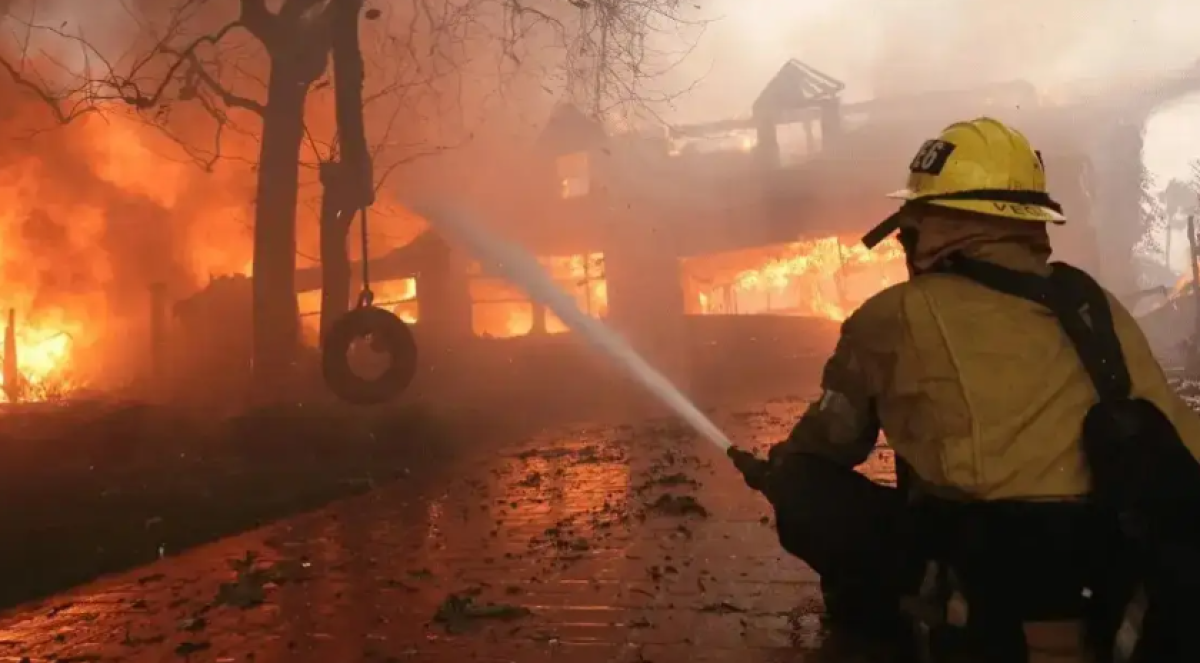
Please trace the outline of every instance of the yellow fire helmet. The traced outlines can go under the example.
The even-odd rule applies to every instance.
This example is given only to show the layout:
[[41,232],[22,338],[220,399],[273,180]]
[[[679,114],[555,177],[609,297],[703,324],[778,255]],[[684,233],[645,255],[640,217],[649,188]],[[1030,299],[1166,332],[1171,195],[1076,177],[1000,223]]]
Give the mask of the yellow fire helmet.
[[882,241],[898,229],[900,214],[915,205],[933,205],[993,216],[1039,223],[1065,223],[1061,205],[1052,199],[1047,192],[1044,165],[1041,157],[1023,134],[999,121],[986,117],[967,122],[955,123],[946,128],[938,138],[924,142],[910,163],[907,187],[888,196],[906,201],[900,211],[884,220],[862,238],[868,249]]

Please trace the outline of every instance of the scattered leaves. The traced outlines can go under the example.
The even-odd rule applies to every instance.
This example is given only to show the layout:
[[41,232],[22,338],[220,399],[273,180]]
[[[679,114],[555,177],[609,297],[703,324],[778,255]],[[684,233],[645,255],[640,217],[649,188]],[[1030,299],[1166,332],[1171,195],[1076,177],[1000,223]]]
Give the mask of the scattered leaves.
[[692,496],[684,495],[675,495],[668,493],[660,496],[648,507],[653,511],[662,515],[680,517],[695,516],[705,518],[709,516],[709,511]]
[[475,591],[447,595],[434,616],[433,621],[444,626],[449,633],[461,633],[478,620],[510,620],[528,617],[533,613],[526,608],[512,605],[491,603],[479,604],[475,603]]
[[211,648],[211,644],[208,642],[201,642],[183,641],[174,650],[177,655],[184,656],[188,656],[195,653],[205,651]]
[[700,612],[720,614],[734,614],[747,612],[746,610],[728,602],[723,601],[718,603],[706,604],[700,608]]

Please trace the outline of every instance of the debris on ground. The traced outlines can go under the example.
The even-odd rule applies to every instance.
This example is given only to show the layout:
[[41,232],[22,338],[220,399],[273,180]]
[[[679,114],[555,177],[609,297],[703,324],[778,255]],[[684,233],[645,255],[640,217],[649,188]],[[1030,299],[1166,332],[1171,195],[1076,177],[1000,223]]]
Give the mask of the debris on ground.
[[207,650],[211,648],[211,644],[208,642],[196,642],[186,641],[179,644],[175,649],[175,654],[182,656],[187,656]]
[[515,484],[520,487],[535,488],[540,486],[542,482],[542,475],[538,472],[530,472],[525,478]]
[[179,629],[186,631],[195,632],[203,630],[207,625],[207,621],[202,617],[192,617],[184,619],[179,622]]
[[694,497],[687,495],[677,495],[666,493],[658,497],[649,507],[649,509],[662,515],[680,517],[695,516],[705,518],[709,516],[709,511]]
[[305,579],[308,564],[300,560],[281,560],[264,567],[257,566],[258,554],[248,550],[244,557],[230,562],[230,567],[236,574],[233,582],[223,583],[219,586],[215,604],[247,609],[261,604],[265,599],[267,585],[280,585]]
[[479,590],[448,594],[434,615],[433,622],[440,624],[450,633],[461,633],[479,620],[513,620],[530,616],[532,612],[524,607],[506,604],[490,603],[479,604],[474,602]]
[[697,488],[700,486],[699,482],[685,474],[680,472],[677,472],[652,478],[641,484],[635,490],[642,491],[657,487],[686,487]]
[[214,602],[215,604],[243,609],[248,609],[261,604],[265,601],[265,586],[260,582],[250,578],[240,578],[234,582],[221,584]]
[[708,604],[701,607],[699,611],[704,613],[727,614],[732,614],[745,613],[746,610],[726,601]]

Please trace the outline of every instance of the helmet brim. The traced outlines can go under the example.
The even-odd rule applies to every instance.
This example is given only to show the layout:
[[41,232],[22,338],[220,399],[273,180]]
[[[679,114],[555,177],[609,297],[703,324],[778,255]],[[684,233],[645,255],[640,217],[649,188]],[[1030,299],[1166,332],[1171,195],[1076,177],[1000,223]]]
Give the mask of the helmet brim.
[[[1067,220],[1064,214],[1040,205],[1019,205],[1003,202],[980,200],[952,200],[929,200],[925,204],[938,206],[992,216],[1030,222],[1062,224]],[[887,194],[888,198],[910,201],[920,197],[910,189],[903,189]]]

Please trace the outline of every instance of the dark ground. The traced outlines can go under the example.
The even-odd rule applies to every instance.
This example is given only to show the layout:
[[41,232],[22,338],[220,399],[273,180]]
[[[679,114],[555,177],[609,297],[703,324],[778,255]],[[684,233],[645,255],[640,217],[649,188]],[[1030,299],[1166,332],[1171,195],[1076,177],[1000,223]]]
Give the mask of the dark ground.
[[[4,486],[2,585],[10,602],[83,580],[104,570],[148,564],[0,614],[0,660],[18,662],[260,661],[285,663],[551,661],[628,663],[886,661],[888,652],[869,652],[829,635],[821,626],[818,581],[813,571],[780,551],[764,500],[745,488],[722,454],[677,424],[662,420],[633,425],[559,426],[536,435],[520,434],[480,421],[451,428],[414,412],[351,418],[330,413],[262,413],[236,423],[204,428],[185,416],[160,409],[128,408],[74,414],[74,423],[5,424],[6,464],[32,468]],[[715,413],[718,424],[742,444],[761,448],[785,434],[805,403],[797,398]],[[880,480],[889,480],[893,469],[889,452],[883,449],[862,469]],[[315,506],[310,512],[224,539],[221,535]],[[103,445],[66,442],[81,428],[106,441]],[[40,469],[31,459],[54,463],[56,470]],[[1181,392],[1200,392],[1195,385],[1180,383]],[[168,558],[153,562],[163,544]],[[214,542],[175,554],[195,542]],[[48,439],[29,440],[31,430]]]
[[469,436],[470,422],[453,424],[416,408],[368,414],[346,410],[264,410],[216,423],[194,413],[154,406],[89,403],[64,407],[40,406],[10,409],[0,416],[0,542],[0,568],[5,569],[0,587],[0,609],[60,591],[107,573],[126,569],[292,514],[302,512],[397,479],[418,484],[454,455],[456,443]]
[[[676,424],[662,421],[637,425],[562,427],[503,446],[476,436],[421,482],[405,480],[260,529],[203,546],[130,573],[112,576],[38,604],[28,604],[0,618],[0,659],[99,661],[278,661],[282,662],[431,661],[630,661],[848,661],[820,631],[817,578],[805,566],[780,554],[764,501],[746,489],[721,453]],[[764,444],[783,435],[803,403],[796,399],[718,415],[718,422],[747,444]],[[867,469],[884,478],[891,472],[890,459],[882,454]]]

